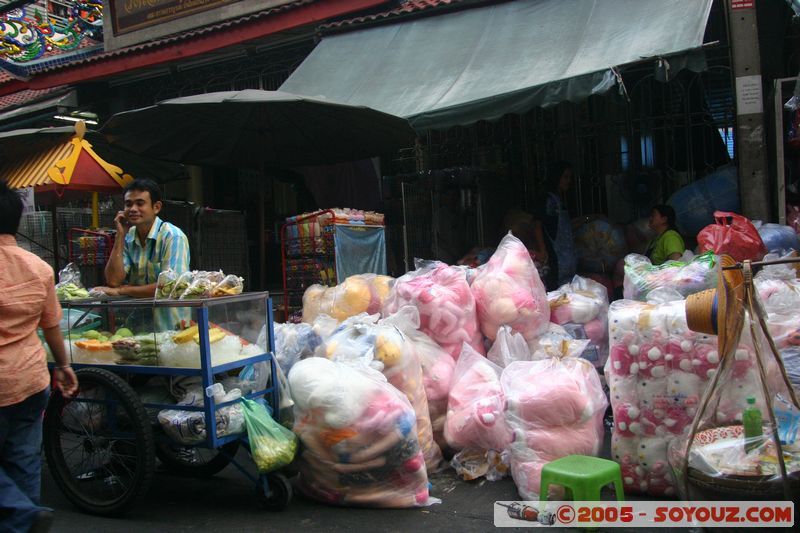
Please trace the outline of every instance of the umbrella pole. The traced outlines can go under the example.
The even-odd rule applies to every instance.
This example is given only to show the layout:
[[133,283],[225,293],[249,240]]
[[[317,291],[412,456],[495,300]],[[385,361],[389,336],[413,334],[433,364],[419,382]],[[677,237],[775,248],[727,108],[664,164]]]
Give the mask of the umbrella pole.
[[98,196],[98,192],[92,192],[91,202],[92,208],[92,212],[91,227],[96,230],[99,226],[99,219]]

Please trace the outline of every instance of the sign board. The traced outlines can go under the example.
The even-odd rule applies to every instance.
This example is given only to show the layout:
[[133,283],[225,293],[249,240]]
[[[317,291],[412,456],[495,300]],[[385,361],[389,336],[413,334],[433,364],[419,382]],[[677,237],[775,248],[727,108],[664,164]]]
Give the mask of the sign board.
[[104,26],[105,30],[104,40],[106,50],[113,50],[170,35],[244,16],[294,2],[295,0],[105,0]]
[[755,0],[731,0],[731,7],[733,10],[753,8],[754,6]]
[[755,75],[751,76],[736,77],[736,95],[737,115],[759,114],[763,112],[762,84],[760,75]]
[[23,202],[23,215],[35,212],[34,187],[27,187],[21,189],[18,191]]

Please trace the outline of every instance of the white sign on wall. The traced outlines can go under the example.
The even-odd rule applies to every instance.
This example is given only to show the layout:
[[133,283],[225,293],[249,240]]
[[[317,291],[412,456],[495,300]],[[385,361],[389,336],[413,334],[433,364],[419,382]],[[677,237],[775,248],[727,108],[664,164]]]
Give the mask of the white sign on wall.
[[737,115],[744,115],[762,113],[763,109],[762,84],[760,75],[754,75],[750,76],[736,77],[736,93]]

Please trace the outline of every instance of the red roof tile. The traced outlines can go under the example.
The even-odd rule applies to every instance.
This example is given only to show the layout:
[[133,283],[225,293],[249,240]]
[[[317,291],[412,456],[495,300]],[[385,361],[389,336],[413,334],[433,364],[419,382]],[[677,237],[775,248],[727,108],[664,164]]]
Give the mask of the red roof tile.
[[327,30],[343,28],[350,26],[373,22],[376,22],[401,16],[409,15],[428,10],[463,3],[467,0],[406,0],[397,7],[390,10],[374,14],[357,17],[335,22],[319,26],[322,31]]
[[0,110],[5,110],[9,108],[17,107],[44,99],[48,96],[64,91],[67,87],[61,86],[62,87],[57,87],[39,90],[24,90],[8,95],[0,97]]

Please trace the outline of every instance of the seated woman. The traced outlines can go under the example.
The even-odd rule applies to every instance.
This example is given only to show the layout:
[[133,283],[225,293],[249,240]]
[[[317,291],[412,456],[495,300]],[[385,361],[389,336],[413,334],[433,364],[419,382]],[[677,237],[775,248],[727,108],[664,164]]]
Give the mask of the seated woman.
[[651,261],[653,265],[659,265],[670,260],[679,260],[685,251],[685,245],[682,237],[676,228],[676,215],[674,210],[671,206],[665,205],[658,205],[653,207],[649,220],[649,227],[656,233],[657,237],[650,242],[646,254]]

